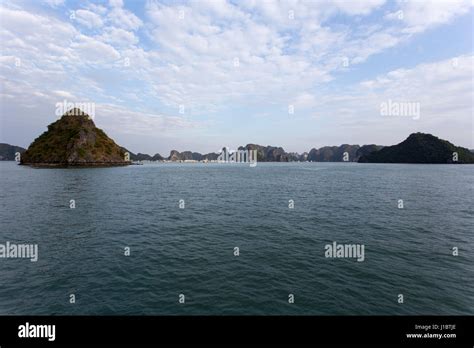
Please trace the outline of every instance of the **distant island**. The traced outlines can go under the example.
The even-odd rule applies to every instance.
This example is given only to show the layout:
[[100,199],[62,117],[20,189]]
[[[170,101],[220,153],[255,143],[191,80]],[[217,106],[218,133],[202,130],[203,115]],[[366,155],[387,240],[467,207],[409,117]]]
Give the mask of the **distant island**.
[[23,154],[26,150],[25,148],[4,143],[0,143],[0,161],[14,161],[15,159],[15,154],[17,153]]
[[[348,152],[348,161],[353,162],[357,162],[360,157],[376,150],[383,148],[383,146],[377,145],[364,145],[364,146],[344,144],[340,146],[328,146],[317,149],[313,148],[309,152],[305,152],[301,154],[293,152],[286,152],[282,147],[270,146],[265,146],[254,144],[246,144],[248,145],[238,147],[238,150],[257,150],[257,162],[344,162],[344,153]],[[219,154],[215,153],[202,154],[197,152],[187,151],[180,152],[173,149],[168,157],[164,157],[157,153],[152,156],[148,154],[139,153],[135,154],[123,147],[123,150],[129,152],[131,160],[136,161],[158,161],[181,162],[208,162],[217,161]]]
[[[237,150],[257,150],[257,162],[348,162],[371,163],[424,163],[443,164],[456,163],[461,164],[474,163],[474,151],[461,147],[456,146],[445,140],[440,139],[430,134],[420,133],[413,133],[402,143],[392,146],[386,146],[371,144],[362,146],[345,144],[338,146],[326,146],[318,149],[314,148],[307,152],[300,154],[292,152],[288,153],[281,147],[248,144],[244,146],[240,146]],[[133,161],[205,162],[216,161],[220,154],[210,153],[203,155],[197,152],[188,151],[180,152],[172,150],[166,158],[157,153],[153,156],[141,153],[133,154],[124,148],[124,151],[128,151]]]
[[[55,122],[48,126],[48,130],[36,139],[27,149],[3,143],[0,144],[0,160],[15,160],[15,153],[21,153],[21,159],[20,164],[39,166],[57,167],[82,166],[121,166],[144,161],[179,162],[216,162],[220,154],[216,153],[201,154],[197,152],[172,150],[167,158],[157,153],[153,156],[141,153],[136,154],[118,145],[100,129],[96,127],[90,117],[79,109],[72,109]],[[348,162],[371,163],[424,163],[443,164],[456,163],[461,164],[474,163],[474,152],[466,148],[456,146],[451,143],[430,134],[420,133],[413,133],[405,140],[399,144],[391,146],[383,146],[374,144],[361,146],[345,144],[338,146],[326,146],[318,149],[314,148],[301,154],[292,152],[288,153],[281,147],[248,144],[237,149],[239,150],[257,150],[257,162]]]
[[359,163],[415,163],[438,164],[454,163],[465,164],[474,164],[474,153],[466,148],[456,146],[451,143],[430,134],[418,133],[414,133],[401,143],[396,145],[385,147],[377,151],[370,152],[359,159]]
[[131,164],[126,158],[124,151],[100,129],[96,127],[90,116],[78,109],[72,109],[66,113],[58,120],[48,126],[48,130],[38,137],[21,156],[20,164],[25,165],[55,167],[100,166],[119,166]]

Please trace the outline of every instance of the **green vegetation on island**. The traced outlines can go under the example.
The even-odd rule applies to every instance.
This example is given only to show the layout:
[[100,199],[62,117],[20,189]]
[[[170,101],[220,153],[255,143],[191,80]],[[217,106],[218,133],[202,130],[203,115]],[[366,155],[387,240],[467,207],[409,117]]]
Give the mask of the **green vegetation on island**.
[[66,113],[58,120],[48,126],[48,130],[38,137],[21,156],[21,164],[40,166],[58,166],[62,167],[77,166],[118,166],[130,164],[130,161],[125,160],[125,152],[111,139],[100,129],[96,127],[90,116],[78,109],[72,109]]
[[389,146],[362,156],[359,160],[360,163],[414,163],[439,164],[456,163],[463,164],[474,163],[474,154],[466,148],[456,146],[451,143],[430,134],[420,133],[413,133],[404,141],[397,145]]

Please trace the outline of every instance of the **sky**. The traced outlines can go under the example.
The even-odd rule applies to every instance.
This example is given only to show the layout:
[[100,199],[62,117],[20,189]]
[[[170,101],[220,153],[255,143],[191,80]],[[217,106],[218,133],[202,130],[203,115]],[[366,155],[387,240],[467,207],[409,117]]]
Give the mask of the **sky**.
[[167,155],[173,148],[179,151],[218,152],[224,145],[233,148],[250,143],[281,146],[287,151],[302,152],[328,145],[353,144],[393,145],[402,141],[414,132],[430,133],[460,146],[474,148],[473,83],[473,1],[419,1],[349,0],[317,1],[226,0],[174,1],[139,0],[81,1],[57,0],[13,1],[1,0],[0,8],[0,141],[26,147],[59,117],[57,113],[58,103],[88,103],[94,106],[94,122],[119,144],[134,152]]

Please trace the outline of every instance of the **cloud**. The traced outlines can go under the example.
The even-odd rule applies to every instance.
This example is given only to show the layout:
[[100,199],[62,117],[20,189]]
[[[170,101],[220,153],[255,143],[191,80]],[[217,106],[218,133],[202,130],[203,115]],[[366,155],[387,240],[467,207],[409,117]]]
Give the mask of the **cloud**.
[[[90,3],[76,11],[76,21],[87,28],[96,30],[92,36],[66,22],[24,11],[2,10],[8,12],[4,26],[8,31],[4,35],[10,55],[15,56],[21,53],[36,61],[54,64],[60,63],[58,72],[81,74],[81,68],[93,66],[117,70],[117,77],[133,73],[132,79],[152,96],[171,109],[185,103],[188,110],[219,111],[219,106],[234,102],[251,105],[264,104],[278,100],[287,105],[303,95],[311,94],[317,87],[334,79],[334,74],[344,70],[344,59],[351,65],[361,64],[372,56],[398,45],[409,37],[404,31],[407,27],[354,24],[351,28],[332,26],[326,23],[329,15],[338,11],[350,16],[366,15],[383,6],[383,1],[367,1],[362,5],[338,1],[317,3],[293,1],[275,2],[247,1],[240,6],[223,1],[194,1],[184,4],[165,4],[154,1],[148,2],[145,9],[147,21],[144,31],[153,46],[146,49],[139,46],[140,40],[135,31],[143,26],[143,21],[123,7],[122,1],[111,1],[108,8]],[[30,73],[40,76],[45,67],[32,67]],[[296,17],[292,20],[288,17],[289,11],[293,11]],[[408,16],[406,25],[411,25]],[[411,6],[401,2],[400,6]]]
[[[65,98],[71,100],[77,99],[76,98],[76,97],[68,91],[56,90],[57,91],[53,91],[53,93],[61,98]],[[38,94],[36,95],[45,96],[45,94],[41,92],[35,92]]]
[[114,7],[110,13],[109,13],[107,18],[109,22],[119,28],[130,30],[136,30],[143,24],[141,20],[135,15],[131,12],[120,7]]
[[383,5],[385,2],[385,0],[375,0],[355,1],[337,0],[332,1],[337,7],[339,9],[343,12],[350,15],[366,15]]
[[75,12],[75,20],[82,25],[90,29],[102,27],[103,25],[102,17],[93,12],[86,10],[80,9],[76,11]]
[[131,134],[139,136],[153,135],[158,133],[167,132],[171,132],[174,130],[180,130],[198,127],[198,123],[183,118],[178,116],[142,112],[138,111],[134,111],[112,104],[100,104],[96,106],[97,121],[99,125],[118,134]]
[[84,35],[80,35],[75,42],[71,44],[71,48],[75,50],[75,51],[83,63],[90,63],[94,64],[103,63],[110,63],[120,58],[120,53],[112,46],[100,41],[90,37]]
[[[167,5],[156,2],[148,3],[147,9],[149,37],[160,47],[161,59],[174,68],[155,68],[151,75],[157,77],[153,87],[164,104],[209,104],[212,99],[217,105],[233,101],[254,103],[277,99],[290,100],[295,98],[320,84],[331,81],[333,72],[343,69],[342,60],[347,57],[352,64],[362,63],[370,56],[397,45],[402,40],[389,30],[367,31],[367,27],[334,29],[321,24],[329,12],[339,11],[352,15],[369,13],[382,5],[384,1],[370,1],[364,6],[330,2],[314,3],[291,1],[282,2],[246,1],[238,8],[227,2],[194,2],[184,5]],[[199,88],[202,81],[206,81],[206,89]],[[295,20],[289,18],[290,10],[294,12]],[[237,59],[238,67],[233,64]]]
[[[23,10],[11,9],[0,6],[0,13],[2,34],[10,37],[14,37],[28,44],[30,49],[37,50],[45,40],[56,40],[59,42],[69,40],[76,30],[69,24],[58,20],[54,18],[37,15]],[[2,42],[2,48],[12,48],[7,43]]]
[[[70,20],[64,13],[64,8],[35,11],[29,6],[0,5],[2,51],[0,58],[0,76],[5,83],[2,103],[9,104],[16,97],[32,110],[41,97],[57,98],[67,94],[81,100],[94,99],[109,114],[113,108],[119,108],[122,122],[127,123],[127,134],[146,132],[146,128],[163,130],[175,126],[190,129],[200,123],[189,120],[203,119],[232,118],[234,109],[249,110],[248,115],[271,114],[273,110],[285,110],[294,103],[297,115],[335,120],[341,126],[359,130],[361,123],[380,128],[380,119],[374,114],[382,98],[403,98],[402,92],[415,96],[423,105],[421,123],[430,120],[440,125],[447,115],[465,126],[465,118],[455,114],[466,107],[465,82],[457,73],[433,63],[409,69],[400,68],[335,93],[327,91],[329,81],[338,86],[339,77],[348,76],[370,58],[406,43],[413,37],[438,26],[450,23],[473,8],[469,1],[425,3],[416,1],[389,3],[379,0],[358,2],[342,1],[261,1],[247,0],[232,2],[223,0],[175,2],[149,0],[133,12],[120,1],[81,4],[81,8],[75,10],[76,20]],[[19,98],[13,87],[16,83],[29,98]],[[423,83],[432,87],[426,98],[421,95]],[[429,73],[438,74],[448,80],[429,79]],[[120,134],[120,123],[108,123]],[[185,106],[185,115],[178,114],[180,104]],[[465,56],[459,56],[460,66],[464,66]],[[465,75],[473,73],[459,68]],[[398,18],[399,9],[403,14],[403,19]],[[20,113],[20,106],[11,109]],[[132,126],[134,116],[138,125]]]
[[[419,131],[430,132],[450,141],[467,146],[472,146],[472,100],[473,96],[472,87],[472,77],[474,73],[474,55],[462,55],[445,60],[420,64],[412,68],[400,68],[380,75],[373,79],[364,81],[355,86],[349,87],[336,94],[332,93],[320,94],[317,99],[312,105],[312,109],[316,115],[327,115],[332,127],[345,134],[353,134],[356,142],[368,141],[380,144],[392,144],[401,141],[400,137]],[[420,105],[420,119],[415,119],[411,117],[390,117],[382,116],[380,110],[382,103],[386,103],[390,100],[396,103],[412,102]]]
[[65,2],[65,0],[43,0],[42,2],[54,8],[61,6],[63,6]]
[[438,121],[448,119],[452,121],[459,120],[470,121],[466,116],[472,106],[472,77],[474,73],[474,56],[464,55],[432,63],[425,63],[409,69],[403,68],[391,71],[372,80],[365,81],[360,84],[364,91],[377,95],[379,99],[408,100],[419,102],[423,110],[423,117]]
[[[23,82],[4,80],[0,89],[1,111],[2,115],[11,114],[16,116],[9,118],[0,117],[1,125],[0,130],[9,129],[8,133],[0,133],[2,140],[26,146],[50,123],[56,120],[55,111],[56,103],[62,103],[64,99],[70,102],[86,102],[95,104],[95,115],[94,120],[97,126],[107,130],[119,143],[130,136],[140,137],[152,137],[160,134],[162,138],[167,138],[163,135],[170,136],[188,129],[194,129],[203,127],[202,122],[185,119],[179,115],[169,115],[139,111],[111,103],[100,103],[95,100],[81,97],[65,90],[57,90],[39,89]],[[25,128],[25,124],[30,126]],[[10,139],[12,135],[16,137]]]
[[121,0],[109,0],[109,5],[112,7],[123,7],[123,1]]
[[106,14],[108,10],[106,7],[98,4],[88,3],[87,2],[84,6],[84,8],[90,11],[102,16]]
[[102,41],[120,47],[124,46],[128,46],[137,44],[139,40],[137,36],[133,32],[124,30],[124,29],[112,27],[104,28],[104,32],[98,37]]
[[291,104],[296,108],[307,109],[314,106],[316,104],[317,100],[314,94],[307,93],[303,93],[295,98],[294,102]]
[[399,1],[400,7],[398,11],[388,14],[387,18],[395,20],[403,21],[405,25],[403,32],[411,34],[422,32],[439,25],[451,22],[454,18],[467,13],[472,8],[474,3],[470,0],[426,0],[424,1]]

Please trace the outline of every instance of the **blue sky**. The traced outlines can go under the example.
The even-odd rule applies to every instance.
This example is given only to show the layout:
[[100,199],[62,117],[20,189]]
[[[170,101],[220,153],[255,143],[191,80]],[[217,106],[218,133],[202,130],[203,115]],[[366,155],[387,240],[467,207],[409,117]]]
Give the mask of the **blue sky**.
[[[251,0],[235,1],[216,0],[202,1],[76,1],[49,0],[45,1],[2,1],[0,8],[0,99],[0,141],[26,147],[57,118],[55,111],[57,102],[86,102],[95,104],[94,121],[118,143],[134,152],[168,154],[171,149],[211,152],[226,146],[233,148],[250,143],[282,146],[288,151],[304,152],[316,147],[346,143],[390,145],[401,141],[414,131],[428,132],[462,146],[473,148],[473,10],[471,1],[386,1],[382,0],[348,1],[255,1]],[[381,104],[388,103],[415,103],[421,107],[419,117],[381,115]]]

